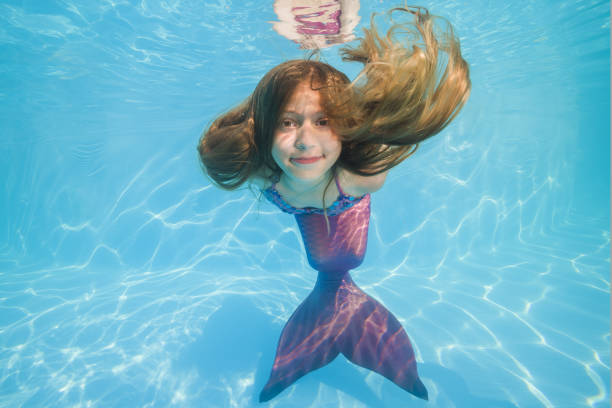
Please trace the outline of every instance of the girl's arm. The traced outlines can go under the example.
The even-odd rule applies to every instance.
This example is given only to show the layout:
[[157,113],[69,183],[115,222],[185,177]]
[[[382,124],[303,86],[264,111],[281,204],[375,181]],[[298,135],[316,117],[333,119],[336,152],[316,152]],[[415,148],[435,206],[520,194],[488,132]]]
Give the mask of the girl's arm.
[[351,196],[358,197],[368,193],[372,193],[379,190],[383,185],[387,176],[388,170],[378,174],[370,176],[364,176],[353,173],[345,169],[340,169],[338,173],[339,181],[345,193]]
[[[341,167],[339,172],[340,182],[346,193],[352,196],[358,197],[368,193],[372,193],[378,191],[384,184],[390,168],[378,173],[370,175],[366,174],[360,174],[353,172],[349,169],[343,168]],[[381,144],[372,150],[378,153],[389,150],[390,146]],[[416,145],[414,148],[408,147],[400,149],[406,153],[397,152],[407,156],[411,154],[416,150]],[[384,163],[371,162],[372,167],[377,168],[384,166]]]

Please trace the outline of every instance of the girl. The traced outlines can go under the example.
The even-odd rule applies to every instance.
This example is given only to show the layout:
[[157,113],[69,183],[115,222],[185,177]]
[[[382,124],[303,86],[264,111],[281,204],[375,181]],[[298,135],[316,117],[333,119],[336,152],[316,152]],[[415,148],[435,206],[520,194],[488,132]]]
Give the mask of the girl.
[[440,20],[421,8],[396,8],[388,14],[412,17],[409,22],[394,22],[385,37],[379,36],[373,20],[357,47],[345,47],[341,51],[344,60],[364,63],[363,70],[353,82],[338,70],[324,63],[310,60],[296,60],[283,63],[268,72],[245,102],[217,119],[201,138],[198,148],[206,173],[220,187],[233,190],[248,181],[258,187],[266,198],[285,212],[294,214],[301,232],[310,265],[319,272],[315,288],[293,314],[282,331],[270,377],[260,395],[260,402],[269,400],[307,373],[330,363],[340,352],[353,363],[378,372],[417,397],[427,399],[427,391],[418,376],[414,353],[407,335],[398,321],[385,307],[359,289],[350,277],[349,270],[361,264],[365,253],[370,212],[370,194],[381,188],[388,172],[415,151],[419,142],[440,132],[457,114],[466,101],[470,90],[468,67],[460,52],[459,42],[449,24],[443,32],[433,23]]

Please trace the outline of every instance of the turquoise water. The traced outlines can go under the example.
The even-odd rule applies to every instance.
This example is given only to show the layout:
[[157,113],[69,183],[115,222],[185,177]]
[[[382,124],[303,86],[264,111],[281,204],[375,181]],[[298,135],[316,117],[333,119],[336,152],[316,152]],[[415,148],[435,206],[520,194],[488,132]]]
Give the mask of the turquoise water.
[[[264,72],[283,60],[305,55],[296,45],[274,32],[269,22],[276,19],[271,3],[250,1],[5,1],[0,4],[0,176],[2,181],[0,233],[0,407],[251,407],[266,380],[282,325],[313,286],[317,275],[308,265],[294,220],[246,190],[231,193],[214,189],[201,173],[195,149],[200,132],[215,116],[248,95]],[[365,263],[352,274],[357,284],[388,307],[400,320],[413,341],[422,378],[429,391],[430,402],[419,401],[381,377],[346,363],[342,358],[304,378],[269,403],[275,407],[610,407],[609,59],[609,3],[601,1],[516,1],[509,5],[479,0],[470,2],[431,1],[422,4],[453,22],[472,70],[472,98],[454,123],[391,173],[384,188],[372,196],[372,221]],[[339,62],[334,47],[323,50],[322,58],[354,77],[359,68]],[[363,1],[359,11],[361,28],[372,11],[385,11],[388,2]]]

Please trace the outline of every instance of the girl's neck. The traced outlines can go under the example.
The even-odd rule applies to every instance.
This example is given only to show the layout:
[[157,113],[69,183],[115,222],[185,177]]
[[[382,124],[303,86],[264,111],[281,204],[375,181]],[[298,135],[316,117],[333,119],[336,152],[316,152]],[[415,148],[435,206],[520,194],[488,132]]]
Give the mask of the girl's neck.
[[282,185],[286,191],[290,192],[296,195],[304,194],[308,194],[321,189],[325,187],[327,183],[333,175],[331,170],[323,175],[318,179],[311,182],[304,182],[293,180],[287,177],[285,173],[282,173],[279,181]]
[[324,175],[319,179],[315,180],[311,183],[302,183],[293,181],[283,173],[277,185],[277,190],[289,204],[299,208],[302,207],[322,207],[323,203],[323,194],[325,193],[326,197],[325,202],[328,203],[332,202],[338,194],[332,186],[326,189],[334,174],[330,171]]

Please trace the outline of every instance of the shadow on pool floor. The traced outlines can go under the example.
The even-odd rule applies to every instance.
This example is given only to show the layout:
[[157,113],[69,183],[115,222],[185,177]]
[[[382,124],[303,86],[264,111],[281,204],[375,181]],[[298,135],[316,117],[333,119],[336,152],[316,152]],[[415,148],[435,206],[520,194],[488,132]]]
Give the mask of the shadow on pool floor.
[[[208,320],[203,329],[203,334],[191,344],[185,346],[175,363],[175,369],[183,372],[196,370],[198,378],[193,390],[197,403],[225,407],[230,401],[239,402],[239,405],[259,406],[258,395],[268,379],[282,325],[263,312],[246,296],[233,295],[226,298],[222,305]],[[404,406],[417,407],[433,406],[429,403],[416,399],[385,379],[378,391],[374,392],[365,380],[369,372],[355,366],[341,356],[328,365],[303,377],[273,400],[280,407],[328,406],[324,394],[320,394],[322,384],[347,395],[368,407],[381,408]],[[457,373],[439,365],[426,363],[418,365],[421,377],[434,380],[437,386],[436,407],[509,408],[516,406],[508,402],[480,397],[470,393],[467,381]],[[339,404],[336,396],[334,401],[329,401],[330,407]]]

